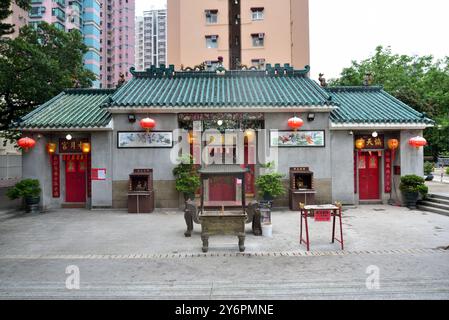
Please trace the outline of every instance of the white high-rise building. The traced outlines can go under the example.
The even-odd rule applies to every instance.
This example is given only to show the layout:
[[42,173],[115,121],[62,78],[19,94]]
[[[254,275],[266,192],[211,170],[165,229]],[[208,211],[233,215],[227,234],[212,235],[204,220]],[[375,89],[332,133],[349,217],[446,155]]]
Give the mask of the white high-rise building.
[[162,64],[167,64],[167,9],[157,10],[146,11],[143,13],[143,17],[136,17],[135,30],[135,64],[136,70],[143,70],[150,67],[152,64],[158,66]]

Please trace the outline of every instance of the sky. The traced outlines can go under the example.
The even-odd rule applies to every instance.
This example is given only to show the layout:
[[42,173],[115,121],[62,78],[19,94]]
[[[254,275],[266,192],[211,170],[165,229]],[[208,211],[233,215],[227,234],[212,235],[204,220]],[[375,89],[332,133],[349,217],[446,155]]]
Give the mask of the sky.
[[[393,53],[413,55],[432,55],[438,58],[449,56],[449,1],[444,0],[309,0],[310,8],[310,23],[311,77],[316,80],[319,73],[324,73],[326,79],[337,78],[343,68],[350,66],[352,60],[361,60],[370,57],[378,45],[391,46]],[[136,0],[136,13],[139,14],[144,10],[164,8],[167,0]],[[294,66],[299,69],[304,66]]]

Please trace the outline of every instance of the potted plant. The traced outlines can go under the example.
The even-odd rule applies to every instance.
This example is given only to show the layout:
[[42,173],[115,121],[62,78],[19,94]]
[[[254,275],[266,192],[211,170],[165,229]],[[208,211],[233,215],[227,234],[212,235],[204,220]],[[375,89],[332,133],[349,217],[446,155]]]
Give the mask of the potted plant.
[[196,190],[200,187],[200,179],[197,172],[196,167],[193,163],[193,158],[189,155],[185,155],[178,159],[179,163],[173,170],[173,174],[176,178],[176,183],[175,187],[178,192],[182,192],[184,196],[184,200],[186,201],[195,199],[195,194]]
[[26,207],[26,212],[38,213],[39,211],[40,196],[41,190],[39,180],[33,179],[24,179],[16,184],[15,186],[9,189],[6,194],[11,200],[19,199],[20,198],[24,199]]
[[265,169],[267,173],[261,175],[256,179],[255,183],[257,187],[259,195],[261,195],[265,201],[271,201],[275,199],[275,198],[284,194],[285,190],[284,186],[282,182],[283,175],[274,171],[274,161],[260,166]]
[[431,181],[435,178],[434,177],[432,173],[434,169],[434,164],[431,162],[425,162],[424,164],[424,168],[425,180],[427,181]]
[[420,193],[424,198],[428,192],[428,188],[425,184],[425,179],[416,175],[407,175],[402,177],[401,178],[401,182],[399,187],[403,194],[405,204],[408,208],[412,209],[416,209],[416,204],[418,200]]

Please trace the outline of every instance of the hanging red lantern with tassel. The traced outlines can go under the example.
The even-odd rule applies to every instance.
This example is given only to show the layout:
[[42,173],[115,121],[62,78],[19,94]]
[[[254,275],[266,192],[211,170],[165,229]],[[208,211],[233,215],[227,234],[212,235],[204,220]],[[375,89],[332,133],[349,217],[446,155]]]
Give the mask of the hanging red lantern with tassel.
[[426,139],[420,136],[416,136],[418,137],[411,138],[408,143],[412,146],[412,147],[417,148],[423,147],[427,145],[427,143]]
[[18,142],[19,147],[20,147],[25,150],[26,153],[29,149],[34,147],[36,143],[36,142],[34,139],[26,137],[19,139]]
[[288,120],[288,126],[294,130],[296,131],[298,129],[303,126],[304,122],[302,119],[295,116]]
[[154,128],[155,128],[156,124],[155,120],[148,117],[143,119],[140,122],[140,126],[148,132]]

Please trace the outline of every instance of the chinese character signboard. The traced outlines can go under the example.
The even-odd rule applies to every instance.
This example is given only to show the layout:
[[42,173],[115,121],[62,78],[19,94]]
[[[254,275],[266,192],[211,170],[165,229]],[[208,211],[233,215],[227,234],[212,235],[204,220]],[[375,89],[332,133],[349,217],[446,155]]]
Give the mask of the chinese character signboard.
[[82,153],[82,143],[88,142],[88,140],[86,139],[77,139],[73,138],[72,140],[67,140],[63,138],[59,139],[59,153]]
[[384,162],[384,179],[385,189],[385,193],[391,193],[392,187],[391,183],[392,169],[392,161],[391,152],[390,150],[386,150],[385,153]]
[[316,210],[315,209],[314,214],[315,221],[320,222],[329,222],[331,219],[331,211],[329,210]]
[[52,176],[52,194],[53,198],[59,198],[60,196],[60,160],[59,155],[53,155],[51,156]]
[[355,140],[362,139],[365,141],[365,145],[364,149],[384,149],[384,136],[382,135],[378,135],[377,137],[373,137],[369,135],[365,135],[367,136],[357,136],[356,135]]

